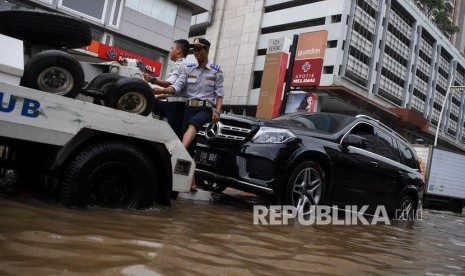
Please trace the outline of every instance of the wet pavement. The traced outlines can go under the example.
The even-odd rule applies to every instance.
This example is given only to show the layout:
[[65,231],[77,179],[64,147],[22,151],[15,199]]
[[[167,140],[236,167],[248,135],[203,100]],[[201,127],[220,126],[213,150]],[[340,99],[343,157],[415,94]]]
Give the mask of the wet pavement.
[[223,196],[212,202],[197,202],[186,200],[177,200],[172,207],[157,207],[141,211],[116,210],[93,207],[85,209],[69,209],[26,196],[9,196],[0,194],[0,275],[361,275],[465,275],[465,216],[445,211],[424,210],[422,220],[411,222],[395,222],[391,225],[365,225],[352,226],[316,225],[304,226],[295,224],[284,226],[253,225],[253,204],[263,204],[252,197]]

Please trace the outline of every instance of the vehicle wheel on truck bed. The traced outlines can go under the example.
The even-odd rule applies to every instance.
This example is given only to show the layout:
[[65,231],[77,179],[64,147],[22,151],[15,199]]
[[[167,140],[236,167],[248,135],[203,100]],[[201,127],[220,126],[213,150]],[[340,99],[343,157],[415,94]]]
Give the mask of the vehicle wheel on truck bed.
[[146,116],[152,112],[155,103],[155,99],[151,88],[144,80],[136,78],[122,78],[114,83],[114,84],[106,94],[105,106],[141,115]]
[[78,48],[90,45],[92,39],[90,26],[85,22],[75,18],[66,15],[50,12],[31,10],[9,10],[0,12],[0,33],[31,43],[57,47]]
[[[102,95],[106,95],[111,86],[118,80],[124,77],[114,73],[104,73],[97,76],[93,79],[91,81],[87,87],[87,89],[97,89],[104,93],[102,93]],[[100,98],[100,97],[94,99],[94,103],[102,105],[104,105],[104,97]]]
[[91,146],[78,154],[65,169],[62,175],[62,183],[58,198],[61,203],[66,206],[72,206],[85,207],[88,205],[96,205],[115,208],[141,208],[148,207],[154,204],[157,189],[157,181],[156,174],[153,163],[143,151],[135,146],[129,143],[121,141],[105,141]]
[[114,73],[104,73],[99,75],[92,79],[88,86],[90,88],[100,89],[104,91],[106,93],[109,89],[115,82],[124,77]]
[[57,50],[48,50],[39,53],[25,64],[24,74],[21,80],[21,85],[27,87],[40,90],[42,91],[73,98],[79,94],[84,84],[84,74],[81,64],[72,56],[65,52]]

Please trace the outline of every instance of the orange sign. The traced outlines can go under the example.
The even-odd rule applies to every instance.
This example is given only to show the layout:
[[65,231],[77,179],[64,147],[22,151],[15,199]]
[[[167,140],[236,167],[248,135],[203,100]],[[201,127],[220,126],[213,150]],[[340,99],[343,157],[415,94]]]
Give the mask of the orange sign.
[[320,79],[321,77],[323,61],[326,47],[328,31],[318,31],[316,32],[312,32],[301,34],[299,35],[299,39],[295,55],[294,67],[293,68],[291,85],[296,87],[311,86],[315,86],[319,85]]
[[284,52],[278,52],[276,53],[267,54],[265,61],[265,66],[263,72],[262,80],[260,89],[260,93],[257,106],[256,117],[271,118],[277,116],[279,113],[284,84],[284,80],[288,58],[288,53]]
[[260,89],[260,93],[257,106],[256,117],[271,118],[279,115],[280,108],[283,94],[284,82],[289,53],[289,48],[291,43],[289,39],[284,37],[276,39],[271,39],[268,46]]

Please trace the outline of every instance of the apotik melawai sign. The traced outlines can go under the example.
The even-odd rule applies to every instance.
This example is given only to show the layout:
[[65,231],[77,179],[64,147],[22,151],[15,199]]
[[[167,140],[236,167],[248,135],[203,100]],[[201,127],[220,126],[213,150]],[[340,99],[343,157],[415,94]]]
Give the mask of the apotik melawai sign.
[[316,32],[312,32],[300,34],[295,55],[295,59],[292,74],[291,86],[297,87],[314,86],[318,86],[320,82],[327,39],[328,31],[318,31]]

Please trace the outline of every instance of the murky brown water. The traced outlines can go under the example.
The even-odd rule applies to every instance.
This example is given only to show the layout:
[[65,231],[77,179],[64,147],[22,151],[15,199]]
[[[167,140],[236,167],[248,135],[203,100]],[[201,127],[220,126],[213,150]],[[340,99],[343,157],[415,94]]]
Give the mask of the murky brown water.
[[98,208],[78,209],[68,209],[33,199],[16,197],[12,198],[0,195],[0,274],[11,275],[250,275],[382,275],[408,274],[445,275],[465,275],[465,216],[443,211],[423,210],[423,221],[401,222],[388,226],[383,225],[371,226],[301,226],[297,225],[281,226],[253,226],[253,216],[251,204],[229,197],[210,203],[179,200],[170,208],[163,207],[142,211],[115,210]]

